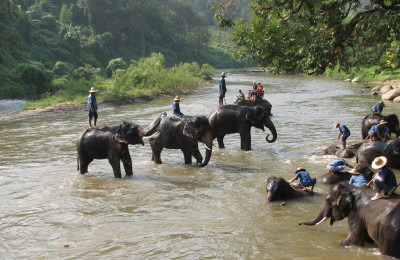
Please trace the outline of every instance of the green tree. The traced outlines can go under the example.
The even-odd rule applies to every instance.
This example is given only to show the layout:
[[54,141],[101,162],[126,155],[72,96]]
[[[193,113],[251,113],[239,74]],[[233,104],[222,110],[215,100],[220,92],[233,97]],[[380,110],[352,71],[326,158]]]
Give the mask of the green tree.
[[240,58],[250,57],[272,72],[278,73],[282,71],[302,71],[312,74],[321,74],[329,67],[333,67],[337,65],[346,70],[352,67],[375,64],[384,53],[384,49],[390,47],[390,43],[399,40],[400,2],[389,0],[373,0],[369,1],[357,0],[327,0],[323,1],[307,0],[252,0],[250,4],[252,15],[249,21],[241,19],[234,20],[228,11],[234,1],[223,1],[213,7],[222,27],[235,27],[234,39],[239,47],[236,55]]

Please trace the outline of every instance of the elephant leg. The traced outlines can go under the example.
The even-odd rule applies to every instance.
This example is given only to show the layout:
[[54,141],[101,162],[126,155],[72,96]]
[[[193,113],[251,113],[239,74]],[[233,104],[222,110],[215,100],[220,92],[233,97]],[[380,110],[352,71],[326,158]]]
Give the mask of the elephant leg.
[[203,160],[203,158],[199,150],[198,145],[194,146],[192,148],[192,156],[196,159],[196,163],[201,164]]
[[182,151],[184,156],[185,164],[192,164],[192,153],[191,149],[187,149],[187,147],[183,148],[180,150]]
[[122,158],[121,159],[122,162],[125,170],[126,175],[130,176],[133,175],[132,164],[131,156],[130,156],[129,152],[125,154],[124,154]]
[[79,171],[80,169],[80,174],[84,174],[88,172],[88,166],[93,160],[93,159],[86,156],[80,156],[79,161],[80,166]]
[[250,131],[242,131],[240,132],[241,142],[241,149],[247,151],[251,150],[251,136]]
[[161,158],[161,154],[162,150],[163,149],[161,144],[160,144],[155,141],[151,143],[150,143],[152,151],[152,161],[153,161],[157,164],[162,164]]
[[109,162],[112,167],[114,174],[115,178],[121,178],[120,160],[120,158],[112,157],[110,159],[109,157]]
[[349,232],[347,238],[341,241],[340,240],[340,245],[344,246],[355,245],[359,246],[363,246],[365,243],[369,238],[368,232],[366,230],[364,226],[364,222],[359,218],[355,218],[357,219],[350,220],[348,224],[349,228]]
[[223,140],[224,136],[225,135],[219,135],[221,136],[217,136],[217,139],[219,148],[223,149],[224,148],[225,148]]

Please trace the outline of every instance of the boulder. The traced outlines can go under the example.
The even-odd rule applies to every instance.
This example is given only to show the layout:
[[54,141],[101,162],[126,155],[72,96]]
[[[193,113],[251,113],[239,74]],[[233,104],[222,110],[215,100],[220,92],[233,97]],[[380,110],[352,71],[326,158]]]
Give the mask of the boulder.
[[350,82],[360,82],[361,80],[361,78],[357,77],[351,80],[353,81]]
[[395,98],[400,96],[400,88],[396,88],[394,89],[393,89],[389,91],[382,95],[382,99],[385,100],[391,100],[395,99]]
[[390,85],[384,85],[380,90],[381,93],[383,94],[388,92],[394,88]]
[[351,82],[351,79],[346,79],[345,82]]
[[382,86],[376,86],[372,88],[371,91],[372,92],[379,92],[381,90]]
[[400,102],[400,97],[395,97],[397,98],[393,99],[393,102]]

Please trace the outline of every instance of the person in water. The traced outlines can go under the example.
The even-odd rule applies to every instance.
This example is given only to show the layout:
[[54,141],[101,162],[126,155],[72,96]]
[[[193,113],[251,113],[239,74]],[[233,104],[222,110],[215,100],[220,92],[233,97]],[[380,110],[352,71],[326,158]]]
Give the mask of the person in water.
[[373,107],[371,109],[371,117],[374,117],[376,114],[376,116],[380,116],[384,107],[385,107],[385,105],[383,101],[381,101],[373,105]]
[[385,125],[387,125],[387,121],[383,120],[380,120],[380,123],[373,126],[371,128],[368,133],[370,138],[370,142],[373,142],[373,140],[382,141],[384,142],[388,139],[386,138],[390,139],[390,129]]
[[357,187],[361,187],[367,185],[368,183],[368,182],[365,178],[363,174],[360,173],[357,169],[358,168],[353,168],[350,172],[352,175],[349,181],[349,184],[353,185]]
[[176,96],[172,105],[173,110],[173,114],[180,117],[184,117],[184,115],[185,114],[181,113],[180,108],[180,97],[178,96]]
[[316,183],[316,178],[311,178],[311,177],[307,171],[303,168],[299,167],[295,172],[295,176],[288,182],[290,183],[296,180],[297,179],[299,179],[299,185],[303,186],[302,190],[304,191],[308,191],[307,187],[310,187],[311,185],[311,189],[310,192],[313,193],[313,189]]
[[89,90],[89,94],[87,100],[87,105],[89,121],[89,126],[92,127],[92,119],[94,119],[94,126],[96,126],[98,117],[98,112],[97,114],[98,108],[96,97],[96,94],[97,90],[93,87]]
[[328,163],[327,168],[330,173],[340,173],[340,171],[344,169],[346,166],[350,168],[354,168],[354,167],[347,163],[345,160],[341,159],[339,160],[334,160]]
[[218,102],[219,106],[222,106],[223,104],[223,99],[224,101],[226,90],[227,92],[225,79],[226,75],[225,72],[222,72],[221,74],[221,78],[219,82],[219,89],[218,96],[219,94]]
[[339,133],[337,138],[339,141],[339,138],[342,142],[343,149],[346,149],[346,141],[347,139],[350,135],[351,134],[350,131],[346,125],[342,124],[338,123],[340,122],[335,122],[333,126],[339,129]]

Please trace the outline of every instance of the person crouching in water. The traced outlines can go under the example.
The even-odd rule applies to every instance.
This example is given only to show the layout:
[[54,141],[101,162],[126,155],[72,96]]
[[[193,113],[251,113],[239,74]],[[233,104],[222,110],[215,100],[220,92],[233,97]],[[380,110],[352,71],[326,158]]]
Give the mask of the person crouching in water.
[[180,117],[184,117],[184,115],[180,110],[180,106],[179,101],[180,103],[180,97],[178,96],[176,96],[172,105],[173,110],[173,114]]
[[[299,181],[299,185],[303,186],[302,190],[304,191],[308,191],[312,193],[313,193],[313,189],[316,183],[316,178],[311,178],[311,177],[307,171],[303,168],[299,167],[295,172],[295,177],[294,177],[288,182],[290,183],[297,179],[301,179]],[[311,186],[311,190],[308,190],[307,187],[308,187]]]

